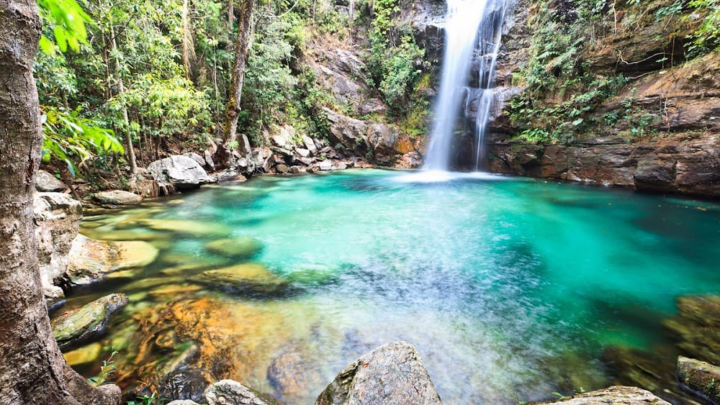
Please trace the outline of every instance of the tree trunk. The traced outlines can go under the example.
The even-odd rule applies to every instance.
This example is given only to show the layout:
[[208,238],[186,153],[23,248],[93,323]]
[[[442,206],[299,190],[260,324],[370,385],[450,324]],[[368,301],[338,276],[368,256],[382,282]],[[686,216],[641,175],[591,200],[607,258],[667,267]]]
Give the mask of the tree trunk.
[[232,28],[235,17],[234,14],[234,0],[228,0],[228,22],[230,30],[232,31]]
[[191,61],[194,57],[194,47],[190,25],[189,8],[189,0],[183,0],[182,19],[182,33],[183,37],[182,50],[182,57],[187,80],[190,80],[191,65]]
[[[132,142],[132,137],[130,131],[130,126],[127,108],[123,106],[122,111],[124,123],[126,127],[126,131],[125,135],[128,160],[130,164],[132,176],[131,180],[131,184],[134,183],[135,177],[134,175],[137,173],[137,167],[135,155]],[[120,63],[117,57],[114,59],[116,79],[117,79],[118,90],[117,94],[121,96],[125,92]],[[117,53],[117,45],[115,33],[113,26],[110,24],[110,29],[111,39],[110,43],[111,47],[111,53]]]
[[46,305],[43,297],[37,257],[37,247],[33,227],[33,197],[42,141],[38,96],[32,73],[34,56],[38,48],[41,26],[34,0],[0,0],[0,360],[0,404],[59,404],[120,404],[120,390],[115,386],[108,386],[98,389],[92,387],[66,364],[52,334]]
[[238,34],[235,49],[235,60],[232,72],[232,76],[226,113],[224,142],[226,146],[233,142],[239,142],[238,147],[243,154],[250,153],[250,147],[247,137],[243,136],[238,141],[237,132],[237,125],[241,108],[241,100],[242,88],[244,79],[245,67],[252,43],[253,30],[252,23],[252,16],[255,3],[255,0],[243,0],[241,8],[241,15],[239,19]]

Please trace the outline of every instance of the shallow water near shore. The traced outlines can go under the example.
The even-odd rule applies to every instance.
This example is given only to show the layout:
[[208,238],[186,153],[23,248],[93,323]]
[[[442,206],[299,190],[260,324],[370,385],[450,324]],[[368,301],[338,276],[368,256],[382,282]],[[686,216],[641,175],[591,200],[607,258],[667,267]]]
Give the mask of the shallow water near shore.
[[[154,264],[124,277],[114,277],[72,293],[68,309],[109,292],[127,292],[132,304],[112,323],[104,354],[93,364],[78,368],[88,377],[96,374],[111,345],[120,351],[117,360],[124,387],[133,387],[139,379],[132,371],[168,353],[140,353],[143,323],[153,323],[152,307],[170,304],[169,312],[205,314],[204,328],[211,330],[219,348],[229,340],[242,359],[218,372],[218,377],[229,377],[277,397],[289,405],[310,404],[339,371],[363,353],[392,340],[407,340],[417,347],[445,404],[496,404],[553,398],[553,391],[591,390],[612,384],[613,378],[600,359],[607,346],[627,346],[647,350],[670,341],[660,322],[675,312],[674,298],[687,294],[720,293],[720,204],[529,179],[484,175],[441,178],[416,173],[365,170],[289,178],[259,177],[240,184],[216,186],[180,196],[148,202],[144,206],[85,219],[80,232],[95,239],[144,239],[162,249]],[[246,262],[260,263],[290,287],[281,291],[219,291],[191,279],[201,272]],[[255,256],[241,259],[224,257],[205,248],[209,241],[246,236],[256,239],[263,247]],[[178,332],[180,345],[192,345]],[[199,303],[213,302],[208,309]]]

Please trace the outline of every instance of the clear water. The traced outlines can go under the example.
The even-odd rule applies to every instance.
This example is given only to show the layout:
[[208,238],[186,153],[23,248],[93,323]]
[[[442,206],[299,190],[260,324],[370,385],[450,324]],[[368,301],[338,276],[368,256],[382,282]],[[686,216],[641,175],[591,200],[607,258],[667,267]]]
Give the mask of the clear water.
[[[302,358],[301,390],[291,394],[274,393],[289,405],[310,403],[343,367],[368,350],[392,340],[408,340],[418,348],[445,404],[499,404],[552,398],[552,391],[602,388],[613,381],[600,360],[603,348],[616,344],[648,349],[667,340],[659,322],[675,312],[674,299],[685,294],[720,293],[720,204],[640,194],[622,190],[594,188],[483,174],[433,176],[372,170],[290,178],[262,177],[241,184],[206,189],[154,204],[155,218],[185,219],[227,225],[234,235],[248,235],[261,241],[265,249],[253,260],[269,267],[275,274],[292,279],[292,273],[311,268],[331,271],[333,281],[304,286],[303,293],[288,297],[266,297],[220,294],[227,308],[251,308],[265,314],[239,344],[247,347],[249,369],[234,378],[273,394],[266,366],[282,351],[297,351]],[[163,257],[187,253],[202,261],[211,256],[202,248],[207,239],[174,236],[157,261],[138,277],[156,277],[165,266]],[[114,281],[96,285],[70,299],[71,306],[107,291],[125,291],[128,285]],[[82,228],[91,237],[109,237],[118,232],[147,232],[139,225],[116,230],[111,220],[105,226]],[[226,320],[230,324],[247,322],[241,318]],[[190,299],[199,292],[173,298]]]

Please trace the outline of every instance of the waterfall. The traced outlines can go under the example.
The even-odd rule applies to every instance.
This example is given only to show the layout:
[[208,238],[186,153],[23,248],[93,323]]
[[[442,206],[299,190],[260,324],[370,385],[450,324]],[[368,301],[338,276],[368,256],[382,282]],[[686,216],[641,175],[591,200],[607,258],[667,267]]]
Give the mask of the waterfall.
[[[429,170],[446,171],[450,169],[451,159],[451,150],[454,134],[459,119],[467,115],[473,90],[481,92],[477,102],[477,114],[474,124],[474,134],[476,138],[475,165],[476,171],[484,159],[484,135],[493,99],[494,76],[505,9],[505,0],[447,0],[447,6],[445,32],[445,46],[439,93],[434,108],[434,123],[426,156],[424,168]],[[474,61],[479,63],[477,82],[479,88],[472,90],[468,85]],[[463,110],[463,100],[467,104]]]

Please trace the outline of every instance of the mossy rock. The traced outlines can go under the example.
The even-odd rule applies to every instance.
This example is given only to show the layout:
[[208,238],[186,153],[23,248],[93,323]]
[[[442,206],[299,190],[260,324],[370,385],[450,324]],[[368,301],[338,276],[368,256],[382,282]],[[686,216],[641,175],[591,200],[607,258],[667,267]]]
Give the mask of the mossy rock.
[[677,362],[677,378],[681,385],[716,404],[720,399],[720,367],[698,360],[679,356]]
[[52,321],[52,327],[55,338],[61,350],[72,348],[96,338],[104,334],[112,316],[122,310],[129,302],[128,297],[124,294],[112,294],[94,301],[78,309],[66,313]]
[[277,294],[287,291],[289,284],[287,281],[275,275],[264,266],[256,263],[245,263],[221,269],[206,271],[196,276],[190,278],[191,281],[228,292],[235,293],[248,293]]
[[102,346],[100,343],[96,342],[63,354],[66,361],[70,366],[76,366],[88,364],[92,363],[98,359],[102,351]]
[[263,246],[259,241],[251,237],[243,236],[244,237],[229,238],[221,239],[209,242],[204,246],[208,251],[223,256],[236,259],[247,259],[251,258],[260,252]]
[[291,282],[306,285],[320,285],[332,283],[336,277],[336,272],[328,267],[322,266],[313,266],[299,269],[285,275],[284,278]]

